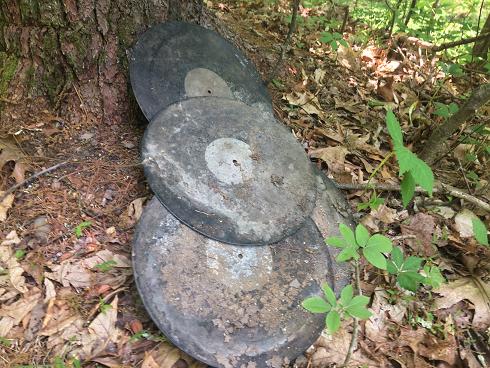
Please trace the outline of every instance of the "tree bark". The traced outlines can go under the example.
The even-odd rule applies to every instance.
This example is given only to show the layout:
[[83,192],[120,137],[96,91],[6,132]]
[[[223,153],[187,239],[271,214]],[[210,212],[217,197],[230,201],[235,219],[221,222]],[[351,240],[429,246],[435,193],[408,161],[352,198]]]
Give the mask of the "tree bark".
[[489,14],[483,27],[480,33],[480,35],[488,34],[486,35],[488,36],[476,42],[473,48],[472,52],[472,56],[475,58],[482,58],[483,60],[487,60],[487,56],[490,46],[490,14]]
[[429,164],[433,164],[449,150],[449,140],[453,133],[463,124],[467,121],[473,118],[479,108],[483,106],[490,101],[490,84],[484,84],[477,88],[471,95],[463,106],[445,122],[437,127],[433,132],[424,146],[425,147],[420,156],[425,161]]
[[172,9],[166,1],[141,0],[0,0],[0,97],[20,100],[27,97],[48,96],[58,107],[69,102],[83,104],[87,109],[102,113],[102,120],[108,123],[117,123],[122,120],[128,107],[127,62],[126,50],[131,46],[137,35],[154,23],[166,20],[168,16],[181,20],[195,22],[199,20],[202,7],[202,0],[170,0]]

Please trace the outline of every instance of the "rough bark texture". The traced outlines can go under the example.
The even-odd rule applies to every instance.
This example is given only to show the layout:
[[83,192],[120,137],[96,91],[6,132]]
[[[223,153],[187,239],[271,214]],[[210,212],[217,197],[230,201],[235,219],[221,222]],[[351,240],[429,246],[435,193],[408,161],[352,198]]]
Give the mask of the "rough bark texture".
[[424,145],[425,149],[421,152],[421,158],[430,164],[432,164],[449,150],[449,140],[452,135],[460,126],[474,117],[478,109],[490,101],[490,84],[484,84],[475,90],[464,105],[452,116],[444,123],[438,126],[431,135],[428,140]]
[[[87,108],[102,112],[104,121],[110,123],[118,123],[123,117],[128,104],[127,69],[127,60],[126,51],[133,42],[136,36],[152,24],[166,19],[169,7],[166,1],[162,0],[0,0],[0,98],[18,99],[46,95],[58,105],[70,98],[77,100]],[[175,19],[196,21],[199,17],[198,7],[203,3],[199,0],[178,0],[171,14]],[[74,89],[76,93],[65,93]]]
[[[472,51],[472,55],[475,57],[479,57],[485,60],[487,59],[487,55],[490,47],[490,35],[485,38],[476,42],[474,46]],[[481,30],[480,34],[490,34],[490,14],[489,14],[483,27]]]

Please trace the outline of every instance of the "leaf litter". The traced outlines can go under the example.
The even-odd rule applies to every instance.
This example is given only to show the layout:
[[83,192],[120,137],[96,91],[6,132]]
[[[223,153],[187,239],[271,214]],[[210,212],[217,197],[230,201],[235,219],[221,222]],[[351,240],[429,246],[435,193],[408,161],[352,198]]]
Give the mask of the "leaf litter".
[[[0,358],[11,366],[54,361],[58,353],[67,363],[79,359],[92,368],[97,364],[109,367],[181,368],[202,366],[166,341],[152,323],[138,299],[133,283],[129,259],[132,232],[149,194],[137,163],[137,139],[141,138],[143,127],[130,123],[109,127],[100,123],[100,111],[82,111],[77,99],[59,119],[71,122],[54,132],[51,128],[33,130],[29,127],[42,127],[45,115],[56,116],[44,100],[20,110],[7,105],[1,113],[1,132],[7,138],[14,120],[20,129],[16,140],[0,139],[0,164],[5,182],[21,183],[33,157],[66,157],[75,154],[84,160],[83,166],[67,168],[5,198],[0,205]],[[399,43],[404,55],[392,56],[387,48],[369,41],[364,49],[356,45],[340,46],[336,54],[318,42],[320,30],[300,31],[293,37],[305,47],[292,50],[278,77],[279,83],[271,90],[276,113],[304,146],[315,164],[340,183],[366,184],[370,176],[390,151],[391,145],[384,123],[385,107],[397,107],[405,137],[415,137],[406,144],[412,147],[423,136],[431,114],[421,101],[430,96],[435,83],[443,81],[441,92],[446,100],[467,90],[468,86],[438,74],[432,67],[438,61]],[[367,209],[357,213],[359,221],[398,240],[406,254],[420,254],[434,258],[451,280],[436,290],[423,290],[416,296],[396,289],[384,291],[387,275],[374,274],[368,266],[364,270],[362,283],[364,290],[371,298],[372,317],[361,325],[357,346],[353,353],[352,366],[383,367],[397,366],[414,367],[454,366],[463,362],[470,367],[477,366],[479,357],[473,345],[461,345],[460,329],[478,329],[484,332],[489,325],[488,277],[489,267],[480,265],[468,271],[461,266],[470,258],[485,259],[489,250],[477,247],[470,231],[473,217],[485,215],[472,208],[472,215],[458,202],[437,196],[428,203],[419,197],[407,212],[395,194],[384,193],[385,202],[376,209]],[[290,10],[283,1],[273,11],[255,4],[220,3],[208,2],[218,13],[219,18],[244,40],[245,48],[265,77],[277,55],[271,53],[288,30],[283,20]],[[299,367],[323,367],[339,365],[345,357],[352,334],[350,325],[344,325],[336,336],[323,335],[295,364]],[[399,184],[395,161],[388,161],[371,183]],[[439,173],[445,182],[462,188],[466,186],[461,175],[444,175],[451,163],[444,163]],[[369,193],[361,190],[346,193],[354,209],[369,198]],[[303,19],[326,14],[320,6],[300,10]],[[457,160],[473,152],[474,148],[461,146],[454,153]],[[73,231],[82,222],[92,222],[77,238]],[[483,163],[476,161],[471,168],[482,174]],[[343,37],[350,40],[355,34],[348,29]],[[75,136],[73,144],[65,144]],[[252,32],[250,22],[256,25]]]

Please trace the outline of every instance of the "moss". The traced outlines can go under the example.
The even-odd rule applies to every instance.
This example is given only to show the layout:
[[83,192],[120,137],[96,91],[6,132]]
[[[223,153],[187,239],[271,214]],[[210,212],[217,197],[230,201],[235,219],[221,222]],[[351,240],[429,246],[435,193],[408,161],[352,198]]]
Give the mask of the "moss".
[[19,3],[19,7],[22,21],[24,25],[28,25],[33,24],[39,19],[39,1],[35,0],[20,0]]
[[18,59],[14,55],[5,53],[6,52],[0,52],[0,96],[4,96],[8,90],[9,84],[16,72],[18,64]]
[[73,45],[73,48],[69,48],[69,51],[65,52],[65,56],[66,60],[74,70],[76,74],[81,75],[87,62],[91,62],[87,58],[90,53],[91,35],[84,29],[82,24],[78,24],[72,29],[67,30],[60,33],[60,39],[63,44],[69,44]]
[[64,15],[61,4],[58,0],[41,0],[43,1],[38,1],[39,5],[40,19],[40,24],[53,27],[60,27],[65,24]]

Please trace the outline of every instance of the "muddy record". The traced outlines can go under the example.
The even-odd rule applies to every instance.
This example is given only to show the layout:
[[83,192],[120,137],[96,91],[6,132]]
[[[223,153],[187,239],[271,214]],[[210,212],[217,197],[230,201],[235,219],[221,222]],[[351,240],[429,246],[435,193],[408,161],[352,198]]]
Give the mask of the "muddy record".
[[196,97],[171,105],[155,117],[146,130],[142,145],[142,155],[145,172],[150,186],[165,207],[181,221],[206,236],[225,243],[241,245],[262,245],[277,242],[292,234],[302,227],[314,208],[316,196],[316,181],[312,167],[302,147],[285,127],[276,121],[271,113],[234,100],[212,97]]
[[243,368],[279,367],[297,357],[316,340],[324,326],[324,316],[308,313],[300,305],[301,301],[314,294],[321,294],[320,284],[326,281],[337,291],[334,267],[320,232],[310,219],[298,232],[277,244],[268,246],[235,246],[221,243],[205,237],[185,226],[167,211],[155,197],[144,210],[136,232],[133,245],[133,263],[136,282],[145,306],[155,323],[174,344],[194,357],[214,367]]

